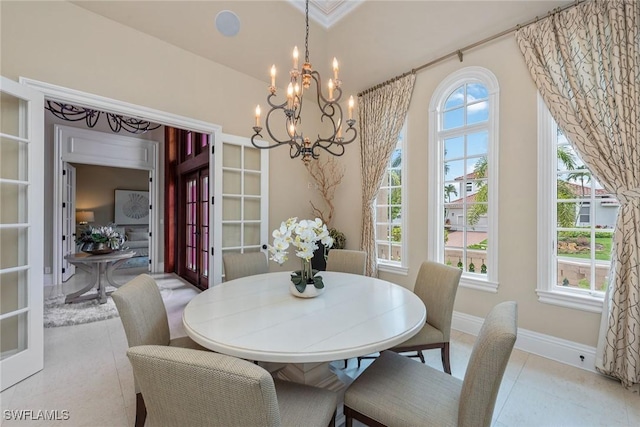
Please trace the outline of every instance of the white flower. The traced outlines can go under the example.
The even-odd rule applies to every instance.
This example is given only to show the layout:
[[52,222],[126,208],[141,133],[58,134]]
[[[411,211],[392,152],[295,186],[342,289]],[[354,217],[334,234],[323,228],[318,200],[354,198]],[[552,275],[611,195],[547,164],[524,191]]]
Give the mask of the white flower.
[[321,219],[317,218],[314,220],[300,220],[299,222],[297,217],[292,217],[281,223],[280,227],[272,232],[273,241],[273,245],[269,247],[270,259],[281,264],[287,260],[287,250],[291,244],[296,248],[296,256],[309,261],[313,256],[314,251],[318,249],[318,242],[321,242],[325,247],[330,248],[333,244],[333,240],[329,235],[328,229]]

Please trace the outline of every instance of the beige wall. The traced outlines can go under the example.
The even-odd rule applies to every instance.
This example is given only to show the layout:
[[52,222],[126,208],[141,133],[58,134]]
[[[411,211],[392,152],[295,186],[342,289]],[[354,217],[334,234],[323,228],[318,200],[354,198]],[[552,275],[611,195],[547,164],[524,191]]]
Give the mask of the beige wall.
[[[65,3],[2,3],[2,74],[13,79],[24,76],[219,124],[226,133],[249,136],[253,107],[264,100],[266,80],[256,80]],[[537,276],[536,255],[536,216],[546,214],[537,210],[536,198],[536,92],[513,38],[509,36],[466,53],[462,64],[453,59],[418,74],[408,118],[407,178],[408,182],[408,276],[382,273],[381,277],[411,288],[421,262],[427,258],[427,187],[428,105],[434,89],[448,74],[463,67],[476,65],[488,68],[497,76],[500,86],[500,103],[499,274],[500,286],[497,294],[461,288],[456,301],[456,311],[482,317],[499,301],[513,299],[519,302],[519,324],[521,328],[595,346],[600,315],[538,303],[535,292]],[[270,229],[289,216],[309,217],[308,199],[315,193],[306,186],[309,180],[301,161],[289,159],[287,150],[272,150],[270,164]],[[359,150],[356,141],[341,159],[348,167],[343,183],[336,192],[336,213],[334,225],[348,235],[347,248],[357,248],[359,244],[361,204]],[[354,49],[374,48],[357,39],[357,26],[346,24],[333,28],[329,37],[330,55],[346,59]],[[354,63],[347,60],[344,66],[359,67],[361,74],[376,64]],[[322,62],[315,51],[316,63]]]
[[115,194],[115,189],[143,191],[148,191],[149,172],[144,170],[138,170],[79,164],[73,164],[76,168],[76,210],[92,210],[96,216],[93,225],[105,225],[114,222]]

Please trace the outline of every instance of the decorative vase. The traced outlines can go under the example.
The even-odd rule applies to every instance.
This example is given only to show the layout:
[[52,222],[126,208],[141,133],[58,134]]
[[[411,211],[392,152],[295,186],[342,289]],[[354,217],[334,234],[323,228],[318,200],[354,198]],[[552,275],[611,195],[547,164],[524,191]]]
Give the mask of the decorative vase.
[[319,289],[312,284],[307,284],[303,292],[299,292],[295,285],[291,281],[289,286],[290,293],[296,297],[303,298],[312,298],[316,297],[321,294],[324,293],[325,289],[324,287]]
[[107,243],[86,242],[82,245],[81,250],[83,252],[95,255],[99,255],[108,254],[115,250]]
[[293,272],[291,276],[290,291],[294,296],[302,298],[312,298],[317,296],[324,292],[324,285],[321,276],[316,276],[317,270],[312,269],[312,266],[310,260],[302,259],[302,266],[301,270]]

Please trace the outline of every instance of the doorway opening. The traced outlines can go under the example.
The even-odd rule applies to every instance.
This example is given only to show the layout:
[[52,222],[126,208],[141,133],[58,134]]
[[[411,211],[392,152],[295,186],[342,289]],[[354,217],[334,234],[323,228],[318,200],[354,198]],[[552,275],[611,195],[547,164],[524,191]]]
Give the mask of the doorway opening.
[[[137,105],[127,103],[34,80],[20,77],[20,83],[44,94],[45,99],[89,107],[97,110],[119,114],[182,129],[187,129],[209,135],[213,142],[221,137],[221,127],[214,124]],[[45,232],[47,227],[46,221],[49,221],[49,228],[50,232],[46,234],[45,240],[52,239],[49,244],[45,244],[45,273],[47,263],[53,266],[56,259],[52,252],[57,246],[53,241],[56,228],[52,223],[60,224],[61,218],[54,218],[53,222],[45,213]],[[153,250],[159,252],[163,246],[159,246],[162,239],[158,237],[150,247],[150,257],[155,259],[156,265],[152,265],[152,271],[164,271],[164,260],[154,255]],[[154,180],[157,195],[162,195],[159,190],[164,179],[162,166],[163,162],[159,160],[156,176]],[[165,218],[156,215],[159,209],[153,214],[157,216],[157,220],[150,231],[155,237],[159,235]],[[209,278],[212,274],[212,254],[209,253]],[[51,284],[57,283],[57,277],[54,273],[49,279]],[[210,230],[213,223],[213,215],[209,215],[208,224]],[[209,243],[208,247],[212,247],[213,237],[209,232]],[[163,150],[157,150],[158,157],[163,157]],[[214,181],[210,175],[209,182],[211,186]],[[50,172],[47,179],[54,179]],[[52,217],[57,216],[54,208]],[[59,274],[59,269],[53,272]],[[216,276],[222,276],[219,271]],[[213,194],[212,187],[209,194]],[[210,169],[210,174],[214,171]]]

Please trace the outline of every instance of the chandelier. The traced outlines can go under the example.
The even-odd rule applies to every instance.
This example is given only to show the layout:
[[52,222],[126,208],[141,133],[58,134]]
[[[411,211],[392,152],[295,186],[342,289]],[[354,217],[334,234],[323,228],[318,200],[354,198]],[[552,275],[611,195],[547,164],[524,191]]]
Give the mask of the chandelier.
[[[261,114],[260,104],[256,107],[255,114],[256,123],[253,129],[255,133],[251,138],[252,145],[260,149],[268,149],[286,145],[290,146],[290,155],[292,159],[301,156],[306,165],[311,159],[318,159],[321,149],[335,156],[342,156],[345,151],[345,146],[355,140],[357,133],[354,127],[355,122],[353,118],[354,100],[353,96],[349,97],[347,127],[343,130],[343,111],[340,102],[342,95],[341,82],[338,77],[339,66],[335,57],[333,61],[333,79],[329,79],[327,97],[323,94],[320,74],[312,69],[309,59],[308,39],[309,35],[309,0],[306,0],[305,17],[306,28],[305,43],[305,58],[301,69],[298,68],[298,49],[294,46],[293,55],[293,67],[289,73],[290,79],[287,89],[286,101],[279,103],[275,100],[276,94],[276,68],[274,64],[271,68],[271,84],[268,89],[269,93],[267,102],[270,108],[265,118],[266,131],[273,142],[271,143],[260,140],[262,128],[260,124]],[[308,136],[304,135],[301,129],[302,119],[303,95],[304,91],[310,88],[312,79],[315,83],[316,91],[316,100],[321,114],[320,118],[321,122],[327,123],[327,135],[318,134],[317,139],[312,143]],[[280,135],[273,131],[271,120],[274,116],[279,119]]]
[[140,134],[157,129],[162,125],[152,123],[147,121],[111,113],[106,113],[88,108],[74,106],[74,105],[50,101],[47,100],[45,108],[51,112],[57,118],[68,121],[79,121],[84,120],[86,124],[89,128],[93,128],[97,123],[102,114],[106,115],[109,126],[114,133],[119,133],[121,129],[131,133]]

